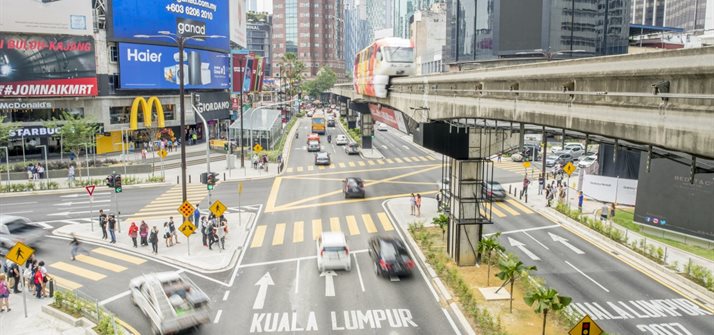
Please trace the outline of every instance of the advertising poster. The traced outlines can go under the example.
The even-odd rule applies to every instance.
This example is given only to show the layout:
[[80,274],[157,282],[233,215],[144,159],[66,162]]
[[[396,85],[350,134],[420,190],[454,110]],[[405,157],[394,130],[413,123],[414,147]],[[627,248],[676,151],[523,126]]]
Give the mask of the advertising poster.
[[60,1],[46,0],[0,0],[0,31],[9,32],[20,32],[42,34],[89,35],[93,35],[92,1],[82,0],[64,0]]
[[251,92],[253,74],[254,68],[253,70],[254,64],[254,55],[252,54],[248,54],[246,60],[246,65],[244,70],[243,89],[243,93],[247,93]]
[[94,39],[90,36],[49,35],[21,34],[17,33],[0,33],[0,98],[13,97],[47,97],[78,96],[97,96],[97,86]]
[[259,92],[263,90],[263,86],[265,77],[266,63],[266,59],[264,56],[262,59],[262,69],[259,73],[259,77],[257,91],[259,91]]
[[260,87],[259,83],[261,79],[261,74],[263,70],[263,67],[264,57],[257,55],[256,56],[254,61],[255,63],[255,70],[253,74],[252,84],[251,91],[256,92],[254,91],[258,91],[259,85]]
[[230,11],[229,15],[230,27],[230,41],[236,44],[242,48],[247,48],[247,37],[246,32],[247,22],[245,6],[245,0],[230,0]]
[[247,58],[247,54],[232,54],[232,73],[233,77],[232,90],[233,93],[240,93],[243,89],[243,85],[244,75],[246,64]]
[[[119,43],[120,89],[178,89],[180,83],[178,74],[179,64],[178,48],[162,46]],[[228,89],[230,85],[229,73],[230,69],[230,55],[207,51],[191,49],[184,49],[184,68],[185,72],[184,83],[186,89]]]
[[397,129],[405,133],[407,133],[406,125],[403,119],[401,112],[388,107],[377,104],[369,104],[369,109],[373,119],[377,121],[381,122],[395,129]]
[[[207,35],[219,35],[224,37],[201,40],[188,40],[185,46],[196,48],[228,51],[230,38],[229,25],[229,0],[112,0],[111,5],[111,19],[108,31],[112,39],[119,41],[147,43],[147,39],[138,38],[134,35],[156,35],[160,31],[166,31],[184,36]],[[155,38],[151,40],[159,44],[172,43],[168,38]]]

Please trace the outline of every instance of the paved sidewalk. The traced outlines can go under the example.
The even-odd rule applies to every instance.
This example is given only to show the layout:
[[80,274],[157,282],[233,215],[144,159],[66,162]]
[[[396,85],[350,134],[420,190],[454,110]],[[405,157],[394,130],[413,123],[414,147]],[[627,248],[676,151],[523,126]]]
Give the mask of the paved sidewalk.
[[60,334],[64,335],[85,334],[84,328],[71,325],[61,320],[47,314],[42,311],[42,306],[49,304],[54,300],[50,298],[38,299],[27,293],[27,308],[28,318],[24,317],[22,294],[11,294],[9,300],[12,311],[0,313],[0,333],[17,335],[28,334],[45,334],[49,335]]

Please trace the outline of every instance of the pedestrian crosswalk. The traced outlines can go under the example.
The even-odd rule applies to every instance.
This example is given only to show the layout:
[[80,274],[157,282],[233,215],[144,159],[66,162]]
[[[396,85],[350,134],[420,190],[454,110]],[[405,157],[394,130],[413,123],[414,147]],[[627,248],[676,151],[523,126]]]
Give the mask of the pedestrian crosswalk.
[[132,267],[138,265],[145,263],[145,259],[140,258],[102,247],[91,249],[88,255],[80,254],[76,256],[76,261],[59,261],[48,264],[48,270],[50,277],[54,280],[56,285],[71,290],[75,290],[84,286],[79,282],[88,281],[100,281],[104,279],[109,278],[114,274],[123,272]]
[[262,224],[257,226],[249,246],[251,248],[278,246],[290,243],[297,244],[316,240],[323,231],[328,232],[344,232],[346,236],[354,236],[364,234],[374,234],[380,232],[389,232],[394,231],[394,227],[386,213],[381,212],[374,214],[367,213],[359,215],[351,215],[320,218],[290,222],[279,222],[272,224]]
[[527,168],[525,168],[522,162],[516,162],[508,161],[504,159],[500,162],[494,160],[494,167],[498,169],[504,170],[518,174],[522,175],[527,172],[529,175],[535,175],[541,171],[538,167],[532,164]]
[[[509,216],[518,216],[524,214],[532,214],[535,212],[517,201],[511,198],[507,198],[506,200],[502,201],[495,201],[492,203],[491,212],[493,217],[503,218]],[[483,211],[481,215],[484,215]]]
[[329,165],[324,165],[316,166],[312,165],[306,166],[289,167],[286,169],[286,173],[303,172],[310,172],[319,170],[364,167],[381,166],[395,164],[422,162],[435,162],[441,160],[427,155],[425,156],[416,156],[396,158],[373,159],[356,161],[342,162],[336,162]]
[[[182,203],[182,189],[181,185],[174,185],[173,187],[157,197],[137,212],[132,215],[127,221],[136,221],[159,218],[167,219],[171,216],[177,217],[181,215],[177,210]],[[187,200],[194,206],[202,201],[208,195],[208,191],[205,185],[199,184],[187,185]]]

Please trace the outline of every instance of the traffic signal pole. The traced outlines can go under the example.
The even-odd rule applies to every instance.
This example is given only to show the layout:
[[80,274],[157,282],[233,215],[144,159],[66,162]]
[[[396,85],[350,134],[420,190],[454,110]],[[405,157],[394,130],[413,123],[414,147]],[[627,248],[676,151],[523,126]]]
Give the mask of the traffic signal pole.
[[[210,141],[208,125],[206,120],[199,111],[198,111],[193,103],[193,98],[192,101],[192,107],[195,113],[202,121],[204,125],[204,132],[206,139],[206,160],[207,172],[210,176],[211,173],[210,164]],[[211,199],[212,192],[209,188],[208,193],[208,199],[209,207],[212,202]],[[229,147],[230,149],[230,142]]]

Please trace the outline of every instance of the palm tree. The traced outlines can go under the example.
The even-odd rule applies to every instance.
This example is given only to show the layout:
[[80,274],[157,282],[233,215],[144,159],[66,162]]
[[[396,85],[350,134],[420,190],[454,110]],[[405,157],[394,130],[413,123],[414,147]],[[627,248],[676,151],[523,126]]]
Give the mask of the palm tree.
[[527,304],[532,307],[535,302],[535,307],[534,311],[537,313],[543,313],[543,318],[542,335],[545,335],[546,329],[546,323],[547,315],[550,310],[556,311],[564,309],[571,303],[572,299],[571,297],[564,296],[560,296],[556,290],[551,288],[538,287],[538,289],[527,294],[524,299]]
[[490,282],[491,256],[494,251],[504,251],[505,249],[498,241],[498,237],[500,236],[500,232],[485,238],[480,241],[478,247],[478,252],[483,255],[485,254],[486,256],[488,266],[487,277],[487,286]]
[[512,313],[513,292],[513,288],[515,280],[531,271],[537,270],[536,266],[525,266],[520,260],[510,257],[500,260],[498,265],[501,272],[497,273],[496,275],[499,279],[504,280],[503,284],[495,291],[497,292],[510,282],[510,292],[511,296],[510,303],[510,312]]
[[284,69],[282,75],[288,86],[286,90],[287,95],[291,97],[298,94],[298,88],[300,87],[305,69],[305,65],[300,61],[295,53],[289,52],[284,54],[282,58],[282,68]]

